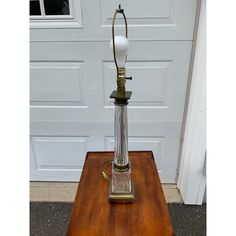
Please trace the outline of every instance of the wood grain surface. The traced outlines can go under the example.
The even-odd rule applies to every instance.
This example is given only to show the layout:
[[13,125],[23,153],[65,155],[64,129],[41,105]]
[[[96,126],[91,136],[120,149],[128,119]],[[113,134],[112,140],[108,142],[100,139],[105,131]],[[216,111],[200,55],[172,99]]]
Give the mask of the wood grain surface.
[[132,177],[135,187],[135,195],[136,199],[134,203],[108,203],[108,181],[103,178],[101,174],[101,166],[104,161],[113,158],[113,152],[88,152],[84,167],[76,195],[70,220],[67,233],[68,236],[155,236],[167,236],[174,235],[171,221],[158,174],[152,152],[144,151],[139,151],[135,152],[129,152],[129,157],[132,163]]

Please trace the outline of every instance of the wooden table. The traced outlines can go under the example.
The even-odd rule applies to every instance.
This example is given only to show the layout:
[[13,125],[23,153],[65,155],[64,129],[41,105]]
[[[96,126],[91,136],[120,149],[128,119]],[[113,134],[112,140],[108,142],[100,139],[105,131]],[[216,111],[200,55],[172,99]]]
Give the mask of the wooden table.
[[70,236],[153,236],[167,236],[174,235],[171,221],[158,174],[152,152],[146,151],[141,151],[137,152],[129,152],[129,157],[132,163],[132,176],[135,186],[135,190],[136,198],[135,203],[108,203],[108,181],[103,178],[101,174],[101,166],[104,161],[113,158],[113,152],[88,152],[84,167],[76,195],[68,228],[67,235]]

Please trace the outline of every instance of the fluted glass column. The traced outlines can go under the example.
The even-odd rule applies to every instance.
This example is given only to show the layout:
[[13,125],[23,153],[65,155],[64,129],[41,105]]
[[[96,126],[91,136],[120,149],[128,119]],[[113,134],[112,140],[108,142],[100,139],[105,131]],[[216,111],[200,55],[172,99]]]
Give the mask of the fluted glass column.
[[115,155],[114,159],[115,165],[119,166],[123,166],[127,165],[129,161],[128,156],[128,134],[127,115],[127,105],[115,105],[115,120],[114,124],[115,128],[114,132],[115,134],[114,139],[115,151]]

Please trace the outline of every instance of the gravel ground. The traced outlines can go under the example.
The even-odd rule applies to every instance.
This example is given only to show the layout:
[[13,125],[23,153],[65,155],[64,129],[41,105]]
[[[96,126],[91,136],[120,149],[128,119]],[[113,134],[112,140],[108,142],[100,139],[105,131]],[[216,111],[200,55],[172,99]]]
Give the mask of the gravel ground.
[[169,210],[171,217],[174,230],[176,236],[205,236],[206,234],[206,204],[205,204],[201,206],[190,205],[178,204],[168,204]]
[[[61,236],[66,235],[66,231],[72,208],[72,203],[59,203],[37,202],[31,202],[30,205],[30,236]],[[174,229],[176,236],[206,236],[206,205],[198,206],[191,206],[180,204],[168,204],[169,210],[171,216]]]

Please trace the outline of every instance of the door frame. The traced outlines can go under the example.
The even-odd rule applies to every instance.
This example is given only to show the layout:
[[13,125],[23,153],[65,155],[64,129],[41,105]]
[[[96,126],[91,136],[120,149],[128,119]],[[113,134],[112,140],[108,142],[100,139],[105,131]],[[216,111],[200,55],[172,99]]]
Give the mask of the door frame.
[[189,87],[185,107],[185,112],[181,138],[182,142],[180,150],[180,158],[179,175],[177,181],[177,186],[181,194],[184,204],[194,204],[198,205],[202,204],[204,197],[206,185],[206,131],[206,55],[206,4],[205,0],[198,1],[198,8],[196,16],[195,34],[194,36],[192,56],[192,65],[190,69],[190,74]]

